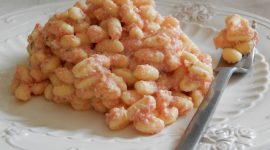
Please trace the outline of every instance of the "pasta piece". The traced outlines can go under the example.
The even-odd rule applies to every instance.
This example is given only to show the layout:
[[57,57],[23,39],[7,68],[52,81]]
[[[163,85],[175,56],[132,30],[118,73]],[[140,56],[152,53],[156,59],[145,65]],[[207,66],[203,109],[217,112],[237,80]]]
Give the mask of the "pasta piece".
[[33,52],[30,57],[30,62],[31,66],[35,68],[39,68],[41,65],[42,64],[46,61],[47,57],[47,55],[42,51],[36,51],[38,52]]
[[80,44],[83,45],[91,45],[90,40],[87,34],[88,33],[81,32],[76,34],[77,38],[79,38]]
[[142,98],[142,94],[141,96],[137,91],[133,90],[127,90],[129,91],[124,91],[121,96],[121,100],[126,104],[129,106],[130,106],[136,102],[140,99]]
[[164,17],[164,19],[161,25],[161,26],[170,28],[173,27],[180,27],[180,25],[179,21],[175,18],[171,16],[166,16],[168,17]]
[[140,13],[142,17],[142,18],[146,19],[150,21],[154,21],[157,16],[157,12],[156,11],[153,7],[154,6],[148,5],[144,5],[139,8],[141,12]]
[[226,48],[233,47],[234,45],[234,43],[233,43],[229,41],[228,41],[226,36],[227,34],[227,30],[225,29],[221,31],[218,33],[218,34],[214,39],[214,43],[216,48]]
[[175,84],[176,81],[172,80],[171,76],[167,76],[169,75],[163,73],[163,75],[162,73],[157,81],[157,83],[158,89],[163,90],[169,90],[173,88]]
[[86,11],[87,7],[87,4],[81,1],[78,1],[73,5],[83,10],[84,11]]
[[143,110],[147,110],[147,111],[151,112],[156,109],[156,102],[154,97],[150,96],[144,96],[144,97],[136,102],[127,109],[127,115],[129,120],[132,121],[135,119],[135,114],[143,109]]
[[165,124],[163,120],[159,118],[152,114],[141,114],[139,113],[134,121],[133,126],[134,124],[135,129],[141,132],[141,133],[148,134],[155,134],[160,132],[165,126]]
[[106,113],[108,111],[106,107],[103,105],[100,99],[95,98],[91,100],[91,104],[93,107],[95,111],[102,113]]
[[183,80],[183,78],[187,73],[187,72],[186,68],[180,67],[174,71],[172,77],[174,80],[175,81],[180,81],[182,78]]
[[147,80],[145,81],[153,80],[157,80],[159,77],[159,71],[154,67],[150,65],[138,65],[134,71],[134,75],[137,79],[142,80]]
[[154,34],[158,32],[160,28],[160,25],[158,23],[154,22],[149,22],[145,23],[145,24],[144,28],[145,32],[152,34]]
[[189,52],[195,53],[196,54],[200,53],[200,50],[199,49],[191,39],[189,39],[189,37],[183,33],[180,35],[181,42],[182,41],[185,46],[185,50]]
[[106,11],[109,16],[116,17],[118,16],[119,6],[116,4],[115,4],[113,0],[104,0],[103,3],[103,7],[105,11],[106,9]]
[[187,61],[188,61],[188,63],[194,64],[198,63],[199,59],[193,54],[191,52],[183,51],[182,56],[181,55],[182,59],[183,59]]
[[171,107],[173,108],[166,108],[161,111],[158,117],[163,120],[165,125],[168,125],[174,123],[178,117],[178,109],[175,107]]
[[46,87],[48,83],[49,82],[43,81],[45,82],[36,83],[31,86],[31,92],[35,95],[42,95],[43,94]]
[[87,34],[91,43],[97,43],[107,38],[107,34],[105,30],[100,27],[96,25],[91,25],[87,30]]
[[88,89],[84,90],[76,89],[75,92],[76,96],[81,99],[88,99],[89,100],[94,98],[95,97],[95,93],[94,93],[93,89]]
[[174,96],[170,104],[170,106],[175,107],[178,109],[178,112],[180,116],[184,116],[185,115],[192,110],[194,105],[190,98],[191,97],[181,96]]
[[164,20],[164,17],[158,13],[154,21],[155,22],[161,25],[161,24]]
[[138,7],[144,5],[148,5],[155,6],[155,1],[153,0],[132,0],[135,6],[136,5]]
[[198,87],[199,89],[199,84],[198,82],[193,80],[186,76],[180,81],[179,87],[182,91],[186,92],[190,92],[197,89]]
[[69,84],[73,84],[74,82],[74,77],[71,71],[64,67],[65,68],[58,68],[54,71],[56,76],[58,77],[58,79],[65,83]]
[[[90,26],[90,23],[92,22],[82,22],[78,24],[75,24],[74,27],[74,32],[79,33],[83,33],[87,35],[87,30]],[[77,33],[76,35],[79,37]]]
[[69,9],[68,10],[68,14],[71,19],[76,20],[76,21],[81,20],[85,18],[85,15],[82,10],[78,7],[73,7]]
[[111,61],[111,65],[112,67],[121,68],[127,68],[129,64],[129,58],[127,56],[120,54],[115,54],[107,56],[109,57]]
[[113,0],[116,4],[121,5],[130,3],[130,0]]
[[131,38],[142,39],[144,36],[144,34],[142,30],[137,26],[134,27],[130,30],[129,35]]
[[30,74],[30,70],[25,66],[21,65],[18,65],[16,68],[15,74],[15,78],[19,80],[20,82],[27,83],[32,83],[33,81],[33,80]]
[[55,74],[50,74],[49,77],[49,79],[52,84],[52,85],[56,86],[64,84]]
[[102,6],[101,8],[95,9],[93,13],[93,14],[95,17],[95,19],[96,17],[98,21],[102,21],[107,19],[109,17],[108,12],[107,14],[105,10]]
[[91,105],[90,100],[86,99],[72,99],[70,102],[71,105],[74,110],[81,111],[85,111],[91,109]]
[[121,6],[120,11],[121,21],[128,25],[130,25],[134,24],[140,26],[138,27],[142,27],[143,26],[143,22],[141,18],[140,19],[140,15],[135,12],[134,7],[131,6],[133,5],[125,4]]
[[249,53],[250,53],[254,46],[253,42],[251,41],[247,42],[238,43],[235,48],[237,50],[242,54],[245,55]]
[[168,45],[170,41],[171,40],[167,37],[159,35],[157,35],[155,36],[149,37],[145,39],[144,38],[143,44],[145,47],[158,49],[162,49]]
[[162,63],[164,61],[164,57],[165,57],[163,53],[159,51],[157,51],[150,49],[141,49],[137,50],[134,54],[134,58],[135,56],[136,60],[143,62],[150,63]]
[[227,35],[227,40],[230,41],[234,42],[241,41],[249,41],[253,38],[255,33],[251,27],[249,27],[249,25],[248,21],[239,15],[236,14],[226,17],[226,21]]
[[122,38],[121,41],[124,47],[125,51],[133,51],[133,50],[137,51],[138,49],[142,47],[142,42],[140,39],[130,38],[129,38],[125,37],[127,38]]
[[25,84],[21,84],[16,88],[15,92],[15,96],[18,100],[25,101],[29,101],[31,98],[31,90],[29,86]]
[[118,106],[120,103],[120,99],[116,99],[112,100],[108,99],[102,99],[101,101],[104,106],[109,109],[109,110],[114,108]]
[[46,30],[50,33],[58,37],[60,37],[64,35],[70,35],[74,34],[74,27],[67,23],[63,21],[59,20],[55,21],[53,21],[48,23],[46,27],[45,25]]
[[127,117],[127,112],[124,107],[116,108],[118,107],[111,109],[106,115],[106,122],[111,130],[118,130],[126,127],[127,125],[128,127],[129,121]]
[[201,91],[199,90],[194,90],[196,91],[192,91],[191,94],[192,100],[194,104],[195,109],[196,108],[199,107],[199,106],[203,100],[204,98],[204,97]]
[[46,75],[41,72],[41,70],[37,69],[33,69],[33,67],[30,71],[30,74],[33,79],[37,82],[40,82],[46,79],[48,77]]
[[103,0],[87,0],[86,2],[87,4],[91,4],[99,6],[103,4]]
[[140,94],[143,95],[150,95],[154,94],[157,90],[157,86],[155,82],[153,81],[137,81],[134,86],[136,91]]
[[196,65],[193,65],[193,66],[189,68],[189,72],[194,75],[200,79],[202,79],[206,81],[211,81],[213,77],[213,75],[206,70],[200,66]]
[[159,90],[156,94],[156,100],[157,106],[157,110],[161,112],[162,111],[167,108],[168,108],[171,102],[173,97],[172,96],[171,94],[173,93],[171,91],[163,90]]
[[164,63],[165,63],[167,67],[164,70],[164,71],[169,72],[171,72],[175,70],[180,67],[181,63],[181,51],[173,52],[167,51],[165,54],[165,58]]
[[108,33],[111,38],[115,40],[118,39],[120,39],[122,32],[122,27],[120,21],[116,18],[111,18],[107,20],[107,27]]
[[72,69],[72,71],[73,75],[77,78],[81,78],[86,77],[90,75],[97,74],[95,73],[99,71],[101,72],[106,70],[105,68],[111,67],[110,66],[110,59],[107,57],[103,55],[99,55],[95,54],[97,55],[92,55],[92,56],[86,59],[85,59],[79,63],[75,65]]
[[106,78],[101,81],[101,82],[96,85],[94,90],[95,92],[95,96],[100,99],[109,100],[115,100],[120,98],[121,94],[121,90],[118,86],[116,82],[111,78]]
[[235,63],[239,62],[242,58],[242,54],[236,50],[231,48],[225,48],[224,50],[223,48],[222,56],[225,61],[229,63]]
[[80,39],[76,36],[72,35],[65,35],[60,39],[60,43],[63,48],[68,48],[66,49],[70,48],[73,48],[78,47],[81,43]]
[[36,24],[35,28],[34,29],[28,37],[27,41],[28,39],[28,42],[32,42],[36,40],[37,38],[38,40],[38,38],[41,33],[42,28],[40,24]]
[[87,58],[88,56],[88,55],[85,50],[84,50],[80,48],[71,48],[73,49],[68,49],[70,50],[63,52],[65,53],[60,54],[61,59],[69,63],[76,64],[81,61]]
[[61,65],[61,62],[59,58],[54,56],[54,57],[49,58],[46,62],[47,63],[42,64],[41,70],[42,72],[43,73],[47,75],[48,74],[53,73],[53,71]]
[[126,91],[127,90],[127,86],[125,82],[122,77],[116,75],[112,73],[111,75],[110,73],[110,77],[114,80],[117,85],[121,90],[122,91]]
[[74,87],[70,85],[66,85],[62,84],[64,85],[55,86],[53,87],[53,91],[52,91],[54,95],[60,97],[64,98],[70,96],[74,93]]
[[116,53],[124,51],[124,48],[122,43],[118,40],[103,40],[103,41],[97,44],[95,48],[95,50],[102,52],[114,52]]
[[113,69],[112,72],[117,75],[123,78],[123,79],[126,83],[128,86],[132,86],[137,80],[133,74],[131,70],[123,68],[118,68],[120,69]]
[[77,80],[76,79],[74,84],[76,89],[79,89],[84,90],[92,88],[99,80],[101,78],[98,76],[91,76],[89,77]]

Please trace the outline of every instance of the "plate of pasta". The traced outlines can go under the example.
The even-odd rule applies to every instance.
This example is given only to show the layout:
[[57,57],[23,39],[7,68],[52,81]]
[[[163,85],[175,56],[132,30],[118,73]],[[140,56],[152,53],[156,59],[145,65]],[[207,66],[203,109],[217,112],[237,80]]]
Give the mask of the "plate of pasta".
[[[21,149],[25,150],[40,149],[41,144],[45,149],[70,150],[97,149],[105,149],[109,148],[131,150],[174,149],[177,143],[207,91],[214,77],[213,69],[221,57],[221,52],[216,49],[213,42],[218,33],[215,28],[200,24],[182,21],[170,16],[172,7],[164,4],[168,2],[160,0],[156,2],[150,0],[142,1],[115,0],[97,1],[88,0],[87,3],[82,2],[72,3],[59,3],[42,6],[0,17],[1,36],[0,41],[0,133],[2,137],[0,143],[4,143],[0,148],[9,149]],[[228,122],[255,106],[267,89],[269,72],[267,63],[262,53],[257,53],[253,69],[246,76],[235,76],[230,82],[223,95],[211,124]],[[37,14],[37,17],[31,18],[33,13]]]

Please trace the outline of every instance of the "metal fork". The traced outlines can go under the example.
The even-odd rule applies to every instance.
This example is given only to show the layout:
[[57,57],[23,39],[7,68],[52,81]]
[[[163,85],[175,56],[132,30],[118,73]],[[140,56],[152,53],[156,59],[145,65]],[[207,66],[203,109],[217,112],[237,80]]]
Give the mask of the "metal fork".
[[[255,46],[255,42],[253,41],[254,46],[250,54],[243,56],[242,60],[241,61],[237,63],[232,65],[227,63],[221,58],[219,63],[215,70],[217,74],[215,79],[209,89],[209,91],[202,103],[193,117],[181,139],[180,143],[177,147],[176,150],[195,150],[201,138],[203,133],[209,122],[212,117],[213,114],[219,101],[224,90],[227,85],[230,78],[234,73],[237,73],[244,74],[248,72],[252,66],[253,62],[254,62],[256,50]],[[252,23],[252,28],[255,29],[256,27],[256,23],[254,20]]]

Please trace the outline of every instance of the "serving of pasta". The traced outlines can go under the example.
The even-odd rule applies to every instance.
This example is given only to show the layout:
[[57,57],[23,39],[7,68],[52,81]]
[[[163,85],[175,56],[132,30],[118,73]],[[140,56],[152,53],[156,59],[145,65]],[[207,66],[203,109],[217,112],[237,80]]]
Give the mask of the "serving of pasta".
[[249,24],[248,20],[239,15],[235,14],[234,15],[228,16],[226,18],[225,25],[225,29],[219,32],[218,36],[214,39],[214,43],[217,49],[218,48],[223,48],[222,55],[223,58],[226,62],[231,63],[235,63],[239,62],[242,58],[242,54],[243,55],[249,54],[255,45],[259,42],[259,38],[258,34],[254,28],[253,30]]
[[18,65],[11,84],[11,90],[17,99],[24,102],[28,101],[34,96],[42,95],[48,100],[56,103],[69,105],[74,109],[80,111],[94,110],[104,114],[107,125],[112,130],[118,130],[126,127],[131,124],[140,132],[146,134],[154,134],[158,133],[167,126],[175,122],[179,117],[183,117],[193,109],[199,106],[207,92],[213,79],[212,59],[209,54],[202,53],[196,45],[181,30],[179,21],[171,16],[161,16],[155,9],[155,0],[87,0],[86,3],[78,2],[66,11],[54,14],[44,26],[37,24],[32,32],[28,37],[29,66]]

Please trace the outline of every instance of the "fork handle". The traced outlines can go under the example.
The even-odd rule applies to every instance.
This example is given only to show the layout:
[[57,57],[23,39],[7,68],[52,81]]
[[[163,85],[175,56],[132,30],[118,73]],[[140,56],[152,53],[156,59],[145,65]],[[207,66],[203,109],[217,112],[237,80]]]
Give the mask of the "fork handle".
[[204,131],[207,126],[209,121],[212,117],[213,113],[214,112],[222,94],[224,90],[227,85],[230,78],[234,72],[236,68],[231,68],[223,67],[225,68],[220,68],[220,69],[215,79],[212,83],[209,89],[208,93],[200,106],[186,129],[184,134],[181,139],[180,143],[177,147],[176,150],[195,150],[196,147],[199,142],[202,135]]

